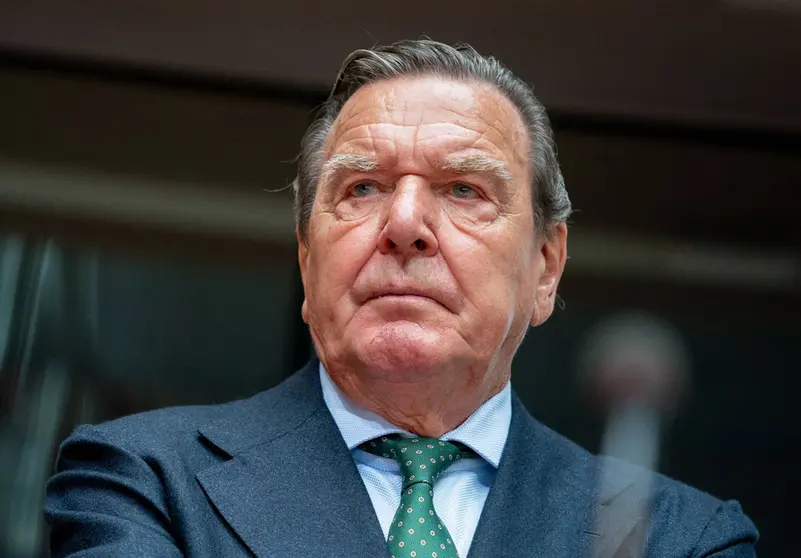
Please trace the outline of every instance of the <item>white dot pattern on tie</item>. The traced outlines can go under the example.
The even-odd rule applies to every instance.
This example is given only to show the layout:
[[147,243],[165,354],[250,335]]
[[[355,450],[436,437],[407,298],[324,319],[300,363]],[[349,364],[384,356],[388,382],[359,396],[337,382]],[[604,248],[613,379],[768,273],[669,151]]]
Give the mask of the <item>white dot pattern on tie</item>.
[[394,457],[401,464],[402,480],[401,500],[387,540],[393,558],[459,558],[449,532],[436,513],[433,502],[434,484],[442,472],[464,456],[472,455],[471,451],[463,446],[431,438],[417,438],[405,439],[394,436],[384,436],[362,444],[361,449],[373,454]]

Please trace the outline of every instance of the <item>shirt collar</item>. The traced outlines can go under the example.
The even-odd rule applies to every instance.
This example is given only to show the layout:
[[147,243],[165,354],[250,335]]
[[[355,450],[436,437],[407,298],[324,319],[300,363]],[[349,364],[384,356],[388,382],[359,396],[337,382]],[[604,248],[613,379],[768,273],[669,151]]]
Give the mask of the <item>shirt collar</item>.
[[[506,386],[497,394],[485,402],[458,427],[439,438],[443,440],[459,442],[465,444],[497,469],[507,438],[512,415],[511,400],[511,383],[507,382]],[[353,450],[363,443],[374,438],[394,433],[409,436],[414,435],[391,423],[381,416],[350,400],[332,381],[321,363],[319,370],[323,398],[349,449]]]

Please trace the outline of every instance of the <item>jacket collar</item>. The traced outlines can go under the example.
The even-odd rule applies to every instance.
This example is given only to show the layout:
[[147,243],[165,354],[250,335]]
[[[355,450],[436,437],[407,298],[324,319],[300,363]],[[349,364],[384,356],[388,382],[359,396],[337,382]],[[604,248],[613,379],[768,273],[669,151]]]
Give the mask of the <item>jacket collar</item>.
[[[198,429],[202,438],[226,454],[229,459],[199,473],[196,477],[215,507],[252,552],[258,557],[338,555],[373,558],[389,555],[375,511],[351,455],[322,398],[317,358],[276,388],[249,399],[219,406],[220,418]],[[585,556],[603,541],[604,526],[597,523],[598,510],[620,508],[611,504],[634,483],[630,474],[613,475],[602,492],[598,490],[599,460],[536,421],[514,394],[508,439],[467,558]]]
[[324,406],[317,372],[318,362],[316,356],[311,362],[273,389],[262,392],[248,399],[220,405],[215,408],[221,417],[201,426],[198,430],[202,437],[230,456],[234,456],[262,444],[267,443],[295,430]]
[[467,558],[497,558],[525,556],[535,558],[550,558],[556,556],[587,556],[594,545],[594,515],[597,497],[593,482],[595,465],[594,457],[544,426],[533,418],[515,394],[513,398],[512,420],[509,435],[495,480],[487,499]]
[[313,556],[334,555],[374,558],[388,555],[388,550],[371,502],[348,450],[322,400],[316,360],[274,389],[220,411],[226,416],[201,428],[201,436],[229,456],[228,460],[200,472],[196,477],[211,502],[248,548],[258,557]]

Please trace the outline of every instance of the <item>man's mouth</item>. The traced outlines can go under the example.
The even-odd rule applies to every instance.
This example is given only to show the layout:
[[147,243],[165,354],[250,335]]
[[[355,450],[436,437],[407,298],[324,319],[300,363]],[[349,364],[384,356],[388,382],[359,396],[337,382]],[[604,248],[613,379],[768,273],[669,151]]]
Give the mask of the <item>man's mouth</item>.
[[447,308],[449,307],[442,301],[442,297],[432,290],[419,288],[412,286],[393,286],[382,288],[375,291],[369,296],[368,301],[386,298],[396,297],[400,298],[404,297],[413,298],[427,299]]

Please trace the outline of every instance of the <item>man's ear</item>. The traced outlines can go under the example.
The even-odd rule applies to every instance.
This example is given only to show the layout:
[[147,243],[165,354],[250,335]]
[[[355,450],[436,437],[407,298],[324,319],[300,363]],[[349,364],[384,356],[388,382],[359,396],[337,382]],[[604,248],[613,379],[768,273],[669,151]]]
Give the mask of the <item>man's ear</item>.
[[557,289],[566,263],[567,241],[567,226],[563,223],[557,223],[539,243],[539,252],[535,257],[539,260],[536,269],[540,272],[536,285],[535,306],[531,321],[533,327],[539,326],[549,318],[553,311],[557,294]]
[[308,324],[308,310],[306,292],[306,275],[308,266],[309,250],[306,240],[302,236],[298,227],[296,227],[296,237],[298,245],[298,260],[300,272],[304,293],[304,297],[301,310],[303,321]]

